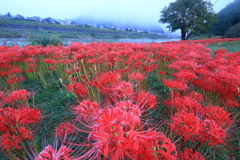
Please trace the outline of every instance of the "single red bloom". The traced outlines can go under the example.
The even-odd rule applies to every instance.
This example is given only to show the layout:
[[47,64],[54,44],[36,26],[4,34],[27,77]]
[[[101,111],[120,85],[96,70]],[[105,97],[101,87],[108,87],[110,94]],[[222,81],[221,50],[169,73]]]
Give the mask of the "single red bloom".
[[144,75],[139,72],[134,72],[130,74],[129,73],[128,77],[130,80],[134,80],[138,82],[140,82],[146,77],[142,76]]
[[201,140],[203,146],[204,144],[204,142],[208,142],[209,147],[210,146],[214,146],[219,144],[223,144],[224,143],[224,139],[226,139],[226,133],[214,120],[210,120],[206,119],[207,120],[202,121],[199,128],[199,132],[200,136],[195,139],[197,140]]
[[23,148],[19,145],[19,141],[20,143],[22,140],[22,138],[16,135],[11,136],[9,133],[10,132],[4,132],[0,137],[0,148],[4,149],[2,150],[15,148],[19,149]]
[[143,91],[139,93],[135,96],[134,97],[133,99],[138,106],[139,106],[142,111],[146,111],[148,109],[155,109],[157,103],[157,99],[155,95],[152,95],[148,92]]
[[43,60],[45,63],[51,64],[55,64],[56,62],[56,60],[49,58],[47,58]]
[[24,89],[19,89],[21,90],[16,90],[12,92],[6,97],[5,98],[5,102],[8,103],[12,103],[18,100],[20,100],[27,101],[27,97],[31,95],[32,95],[32,94],[28,92]]
[[69,84],[67,87],[67,88],[69,91],[74,93],[78,96],[83,97],[87,97],[88,95],[88,91],[86,87],[80,83],[78,82],[74,82],[76,83]]
[[187,84],[185,82],[176,80],[172,81],[170,80],[166,80],[162,83],[164,83],[164,86],[165,84],[168,88],[180,90],[184,90],[188,88]]
[[47,145],[49,146],[46,146],[44,150],[43,149],[35,159],[36,160],[72,160],[74,159],[70,157],[70,153],[74,151],[72,150],[67,147],[63,145],[57,150],[58,149],[54,149],[51,145]]
[[214,120],[219,126],[223,127],[227,125],[228,126],[232,126],[230,125],[234,122],[230,119],[230,115],[232,115],[221,108],[222,107],[216,106],[204,106],[206,107],[201,108],[201,112],[202,118],[212,120]]
[[177,157],[178,160],[205,160],[205,159],[200,152],[196,151],[191,150],[193,149],[184,148],[184,151],[179,153]]
[[171,123],[170,124],[170,129],[177,133],[178,135],[183,136],[185,140],[191,139],[192,136],[195,136],[199,134],[199,128],[200,122],[199,118],[194,115],[193,113],[179,112],[177,113],[176,113],[174,117],[171,118],[173,122]]

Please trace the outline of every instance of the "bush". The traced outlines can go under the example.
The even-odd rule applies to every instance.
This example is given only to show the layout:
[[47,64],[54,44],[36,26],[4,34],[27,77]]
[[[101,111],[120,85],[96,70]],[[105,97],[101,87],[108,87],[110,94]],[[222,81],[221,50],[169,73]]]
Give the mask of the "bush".
[[237,24],[231,27],[225,32],[225,36],[228,38],[235,38],[240,37],[240,23]]
[[58,36],[49,35],[48,33],[44,32],[40,33],[42,34],[31,34],[29,39],[30,43],[30,45],[41,45],[45,47],[46,46],[51,45],[55,45],[56,47],[57,43],[62,43],[61,40]]

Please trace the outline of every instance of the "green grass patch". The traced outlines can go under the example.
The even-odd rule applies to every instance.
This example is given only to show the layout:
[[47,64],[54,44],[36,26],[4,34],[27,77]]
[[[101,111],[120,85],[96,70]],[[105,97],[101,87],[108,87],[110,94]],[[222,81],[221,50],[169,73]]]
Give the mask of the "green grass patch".
[[208,45],[207,47],[211,49],[213,52],[220,48],[225,49],[226,49],[230,52],[233,52],[240,51],[240,41],[232,41],[230,42],[216,43]]
[[42,84],[39,78],[32,80],[26,78],[26,79],[22,84],[25,89],[30,92],[35,93],[29,101],[30,105],[41,110],[41,115],[43,116],[42,121],[43,122],[39,124],[39,131],[36,137],[37,142],[42,142],[41,135],[44,135],[47,141],[50,141],[54,136],[54,132],[56,128],[60,123],[65,122],[69,120],[74,119],[74,117],[69,107],[70,106],[76,103],[76,101],[75,97],[64,88],[62,88],[62,84],[58,81],[51,81],[51,87],[45,88],[43,88]]

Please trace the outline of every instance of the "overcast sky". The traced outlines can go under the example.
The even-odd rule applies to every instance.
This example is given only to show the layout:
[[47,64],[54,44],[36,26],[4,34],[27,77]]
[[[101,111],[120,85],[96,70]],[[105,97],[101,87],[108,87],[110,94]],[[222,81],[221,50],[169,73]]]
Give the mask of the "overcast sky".
[[[88,17],[94,20],[99,19],[109,20],[118,21],[134,22],[135,21],[140,22],[143,24],[158,24],[158,20],[160,16],[160,10],[164,8],[164,6],[168,6],[170,2],[174,2],[176,0],[0,0],[0,14],[7,14],[8,11],[13,15],[20,14],[26,17],[36,16],[40,16],[42,18],[51,17],[57,19],[69,19],[79,17]],[[217,13],[222,9],[228,4],[235,0],[210,0],[214,5],[214,11]]]

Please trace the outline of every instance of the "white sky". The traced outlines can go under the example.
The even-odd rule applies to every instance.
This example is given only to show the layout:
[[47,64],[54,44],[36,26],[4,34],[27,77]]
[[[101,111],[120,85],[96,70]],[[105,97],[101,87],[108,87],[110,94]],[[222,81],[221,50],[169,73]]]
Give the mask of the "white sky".
[[[8,11],[13,15],[20,14],[26,17],[39,16],[42,18],[51,17],[57,19],[67,19],[79,17],[86,17],[94,19],[101,19],[113,21],[118,22],[124,21],[129,22],[138,21],[138,23],[142,23],[157,24],[160,17],[160,11],[171,2],[173,2],[176,0],[0,0],[0,14],[7,14]],[[213,8],[216,13],[222,9],[228,4],[235,0],[211,0],[212,3],[215,4]]]

